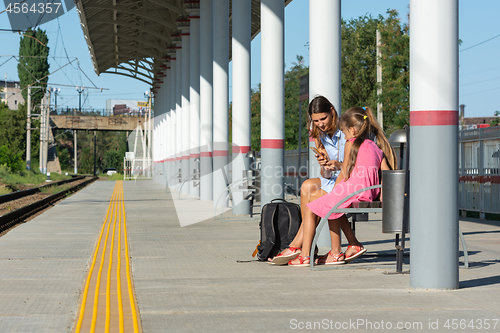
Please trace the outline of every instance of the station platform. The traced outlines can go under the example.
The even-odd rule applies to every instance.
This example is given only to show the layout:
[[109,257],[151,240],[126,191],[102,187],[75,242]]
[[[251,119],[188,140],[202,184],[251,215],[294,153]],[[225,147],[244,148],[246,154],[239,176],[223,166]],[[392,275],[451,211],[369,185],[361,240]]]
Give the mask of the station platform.
[[[88,276],[105,222],[113,214],[108,212],[114,199],[118,197],[116,207],[123,205],[126,216],[126,233],[130,263],[130,273],[139,323],[135,330],[141,332],[239,332],[346,331],[367,332],[397,330],[412,332],[445,331],[476,332],[500,332],[500,222],[474,219],[461,219],[460,225],[468,246],[470,269],[460,268],[460,289],[451,291],[417,290],[410,289],[410,274],[396,274],[394,235],[381,233],[381,215],[371,214],[369,222],[357,222],[356,233],[369,252],[357,261],[328,270],[311,271],[308,267],[275,266],[254,260],[251,255],[259,240],[259,216],[233,216],[229,210],[223,214],[223,221],[215,214],[211,203],[178,196],[153,181],[123,181],[122,199],[118,195],[116,182],[98,181],[62,201],[27,223],[18,225],[0,238],[0,332],[75,332]],[[134,332],[134,325],[124,325],[123,332]],[[120,328],[110,323],[109,332],[120,332]],[[409,259],[405,258],[404,272],[410,270]],[[320,247],[320,254],[328,250]]]

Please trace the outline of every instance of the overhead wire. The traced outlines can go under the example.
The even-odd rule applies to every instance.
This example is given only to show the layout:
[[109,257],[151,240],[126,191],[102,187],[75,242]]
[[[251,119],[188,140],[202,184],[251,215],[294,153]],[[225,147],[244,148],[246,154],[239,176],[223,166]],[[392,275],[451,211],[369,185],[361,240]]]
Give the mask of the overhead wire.
[[500,37],[500,33],[499,35],[497,35],[491,38],[479,43],[464,49],[459,51],[460,52],[462,52],[473,48],[483,44],[492,40],[496,38]]
[[70,61],[64,41],[62,34],[61,28],[60,25],[59,18],[57,18],[58,28],[58,32],[61,36],[61,40],[63,47],[64,51],[66,55],[67,60]]

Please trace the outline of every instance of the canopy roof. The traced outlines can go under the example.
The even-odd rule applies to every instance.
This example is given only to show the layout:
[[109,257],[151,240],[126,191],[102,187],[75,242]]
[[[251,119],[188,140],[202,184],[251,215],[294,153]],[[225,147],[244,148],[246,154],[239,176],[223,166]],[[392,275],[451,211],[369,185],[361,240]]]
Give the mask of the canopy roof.
[[[77,0],[76,4],[81,24],[96,74],[107,73],[113,73],[135,78],[153,86],[155,82],[160,80],[168,65],[168,52],[172,50],[180,39],[178,27],[189,25],[189,16],[199,16],[199,0]],[[251,30],[252,40],[260,31],[260,0],[251,0]],[[229,0],[230,4],[229,22],[230,26],[230,33],[229,40],[231,41],[232,21],[231,4],[232,0]],[[284,0],[286,5],[293,0]],[[230,61],[231,57],[231,42],[230,47]]]

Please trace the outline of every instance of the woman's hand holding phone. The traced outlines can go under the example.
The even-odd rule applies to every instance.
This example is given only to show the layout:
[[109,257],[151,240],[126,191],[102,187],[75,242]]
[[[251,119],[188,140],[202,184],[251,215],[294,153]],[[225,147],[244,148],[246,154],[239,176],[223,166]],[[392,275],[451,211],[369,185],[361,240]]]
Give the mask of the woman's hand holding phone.
[[[324,153],[320,151],[317,148],[313,147],[309,147],[315,152],[315,156],[320,164],[321,165],[323,165],[330,160],[328,158]],[[321,163],[322,162],[324,163]]]

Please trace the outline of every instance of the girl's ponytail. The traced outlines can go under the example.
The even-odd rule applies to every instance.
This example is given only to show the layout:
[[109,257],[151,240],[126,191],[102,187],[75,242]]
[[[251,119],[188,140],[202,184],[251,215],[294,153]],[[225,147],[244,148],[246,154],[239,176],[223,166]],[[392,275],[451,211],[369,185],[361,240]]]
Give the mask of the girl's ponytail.
[[378,147],[382,150],[385,156],[389,166],[391,170],[397,169],[397,162],[395,154],[393,149],[387,139],[383,131],[378,122],[369,108],[367,106],[366,111],[366,115],[370,121],[371,129],[376,138],[376,142]]
[[357,129],[356,137],[351,148],[349,162],[345,172],[345,180],[348,180],[355,166],[359,149],[362,143],[367,139],[373,139],[373,135],[375,136],[377,145],[383,152],[391,169],[395,169],[397,167],[395,155],[393,150],[386,138],[381,128],[370,109],[367,107],[353,107],[348,110],[342,115],[340,123],[341,129],[347,129],[353,127]]

